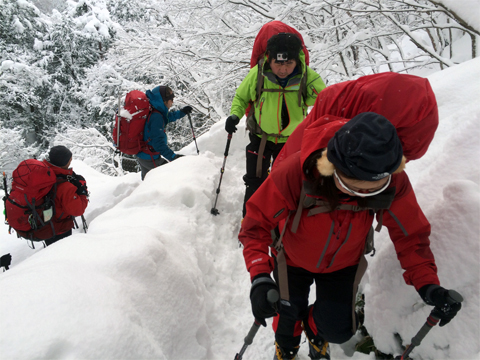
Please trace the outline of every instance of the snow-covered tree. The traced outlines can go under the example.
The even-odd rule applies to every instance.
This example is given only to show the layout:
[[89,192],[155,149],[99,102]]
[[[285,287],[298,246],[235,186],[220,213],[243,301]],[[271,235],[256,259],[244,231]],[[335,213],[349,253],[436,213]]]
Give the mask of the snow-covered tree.
[[3,126],[9,128],[21,127],[24,131],[26,137],[34,131],[34,123],[39,120],[38,110],[42,105],[42,99],[36,90],[47,81],[46,71],[35,64],[38,59],[36,51],[39,40],[48,31],[48,19],[42,15],[38,9],[27,1],[1,0],[0,23],[1,36],[0,41],[0,118],[4,120]]

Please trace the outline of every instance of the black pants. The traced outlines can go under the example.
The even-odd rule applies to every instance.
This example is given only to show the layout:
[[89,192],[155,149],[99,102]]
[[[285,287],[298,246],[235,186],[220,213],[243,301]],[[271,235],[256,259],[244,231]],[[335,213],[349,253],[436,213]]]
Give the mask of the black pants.
[[267,178],[269,171],[271,158],[273,163],[284,145],[284,143],[275,144],[275,142],[267,141],[263,155],[262,162],[262,173],[261,177],[257,177],[256,174],[257,161],[261,138],[249,132],[250,143],[246,147],[246,173],[243,178],[246,186],[243,208],[243,217],[245,217],[246,211],[245,205],[248,200],[255,192],[265,180]]
[[[306,328],[309,339],[313,341],[324,340],[333,343],[342,343],[348,340],[354,335],[352,314],[353,298],[356,294],[353,289],[357,266],[352,266],[332,273],[322,274],[313,273],[301,268],[287,266],[288,280],[291,307],[282,305],[279,311],[278,323],[275,333],[275,339],[282,349],[292,349],[300,345],[301,335],[301,322],[307,323]],[[310,287],[315,282],[316,288],[316,302],[309,308],[308,301]],[[278,284],[278,274],[276,269],[273,274]],[[314,323],[313,327],[307,324]]]
[[141,169],[141,177],[143,181],[145,177],[148,172],[154,168],[163,165],[167,163],[167,162],[168,161],[161,157],[158,158],[153,161],[152,160],[148,160],[137,157],[136,157]]

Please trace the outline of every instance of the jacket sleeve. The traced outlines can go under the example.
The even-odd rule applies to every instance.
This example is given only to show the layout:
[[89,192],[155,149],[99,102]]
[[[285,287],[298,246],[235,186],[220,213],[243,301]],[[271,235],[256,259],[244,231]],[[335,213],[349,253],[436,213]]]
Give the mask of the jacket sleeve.
[[296,172],[299,161],[298,157],[292,156],[289,160],[283,163],[271,173],[260,187],[246,203],[247,212],[245,217],[242,222],[239,237],[240,242],[244,245],[243,253],[247,269],[250,273],[251,279],[261,273],[270,273],[273,268],[273,260],[269,255],[269,247],[272,243],[271,232],[277,225],[282,228],[289,213],[297,208],[298,200],[302,186],[302,177]]
[[151,145],[155,151],[160,153],[163,157],[170,161],[174,160],[175,154],[169,147],[167,137],[165,132],[162,115],[158,113],[154,113],[151,117],[150,122],[150,129],[148,135],[149,139],[150,137],[149,145]]
[[168,112],[167,117],[168,115],[168,119],[167,123],[175,122],[176,121],[186,116],[186,114],[179,110],[175,111]]
[[[247,214],[243,220],[239,235],[239,240],[244,246],[243,253],[247,269],[249,271],[251,279],[261,273],[270,273],[273,269],[273,262],[269,254],[269,247],[272,243],[271,231],[277,226],[279,222],[287,217],[289,212],[287,204],[281,193],[271,179],[267,178],[264,183],[254,194],[249,200],[246,205],[247,209]],[[277,217],[274,216],[281,211],[283,212]]]
[[430,248],[430,243],[429,238],[431,227],[429,222],[426,218],[417,202],[413,189],[405,172],[403,172],[397,176],[397,192],[396,197],[390,208],[384,212],[383,223],[387,228],[391,239],[394,245],[401,266],[405,271],[403,275],[406,283],[413,286],[418,290],[423,286],[429,284],[439,284],[434,256]]
[[258,65],[252,68],[248,74],[237,89],[232,103],[230,114],[235,115],[240,119],[245,115],[245,112],[251,100],[254,101],[256,100],[256,90],[258,70]]
[[61,201],[64,212],[68,215],[75,217],[83,215],[88,205],[88,198],[84,195],[78,195],[76,192],[78,188],[74,185],[69,183],[65,183],[60,194],[56,194],[61,197],[60,201]]
[[319,93],[323,90],[326,86],[323,80],[320,75],[313,70],[307,65],[307,94],[306,105],[313,106]]

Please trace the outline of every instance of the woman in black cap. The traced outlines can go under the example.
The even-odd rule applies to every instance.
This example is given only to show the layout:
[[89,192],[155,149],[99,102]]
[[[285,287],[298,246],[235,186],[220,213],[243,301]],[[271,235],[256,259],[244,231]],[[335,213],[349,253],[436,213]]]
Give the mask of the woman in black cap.
[[[244,246],[244,257],[252,282],[250,297],[254,316],[265,325],[265,318],[275,316],[274,323],[276,346],[275,359],[294,359],[297,355],[303,328],[309,341],[309,354],[312,359],[330,359],[328,342],[343,343],[355,334],[358,324],[354,306],[358,284],[366,269],[365,255],[372,247],[372,225],[375,214],[379,224],[387,227],[401,265],[405,271],[403,275],[407,284],[413,285],[427,304],[438,307],[446,303],[447,291],[440,286],[434,258],[429,246],[430,225],[416,201],[414,192],[404,169],[406,160],[395,127],[383,116],[369,112],[359,114],[350,120],[328,115],[319,118],[304,130],[299,151],[282,160],[247,203],[247,214],[242,223],[239,238]],[[461,307],[457,302],[447,311],[438,312],[443,325],[449,322]],[[282,301],[273,304],[268,301],[267,292],[279,289]],[[280,236],[270,257],[271,231],[276,227]],[[316,301],[310,307],[308,303],[310,287],[315,281]],[[273,271],[275,282],[269,275]]]

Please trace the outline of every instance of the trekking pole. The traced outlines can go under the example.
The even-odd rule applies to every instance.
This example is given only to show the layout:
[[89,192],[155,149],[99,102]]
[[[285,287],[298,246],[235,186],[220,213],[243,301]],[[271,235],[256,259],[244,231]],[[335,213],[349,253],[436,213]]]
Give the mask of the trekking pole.
[[88,225],[84,216],[85,215],[81,215],[81,217],[83,225],[84,232],[87,233],[88,227]]
[[217,208],[216,210],[217,199],[218,201],[218,196],[220,192],[220,188],[225,168],[226,161],[228,154],[229,149],[231,140],[232,138],[232,134],[228,133],[227,141],[225,150],[224,154],[224,158],[223,165],[220,171],[221,173],[218,187],[216,190],[216,197],[214,205],[212,209],[211,210],[211,214],[215,215],[215,216],[219,214],[219,212]]
[[431,312],[425,323],[415,336],[412,338],[411,343],[406,349],[403,354],[396,357],[395,360],[406,360],[410,359],[408,356],[415,347],[420,345],[421,342],[431,329],[433,327],[438,323],[440,319],[437,315],[439,311],[447,312],[452,304],[459,303],[463,301],[463,297],[459,293],[454,290],[448,290],[448,301],[442,309],[434,308]]
[[191,114],[187,114],[187,115],[189,119],[190,124],[192,131],[193,138],[196,146],[197,152],[197,154],[199,154],[199,150],[196,139],[193,127],[192,121],[190,115]]
[[118,103],[116,123],[117,129],[117,140],[116,144],[117,148],[118,149],[120,145],[119,143],[120,131],[120,115],[121,97],[120,93],[119,91]]
[[[7,176],[5,172],[3,172],[3,180],[5,195],[3,198],[4,204],[4,208],[5,224],[8,224],[8,219],[6,209],[6,202],[8,199],[7,181]],[[10,231],[9,232],[10,234]]]
[[[261,324],[256,318],[250,329],[247,335],[244,340],[244,344],[241,349],[239,353],[237,353],[234,359],[235,360],[242,360],[242,357],[248,346],[252,344],[254,338]],[[277,290],[273,289],[272,289],[267,292],[267,299],[269,303],[273,305],[277,303],[279,299],[279,294]]]

